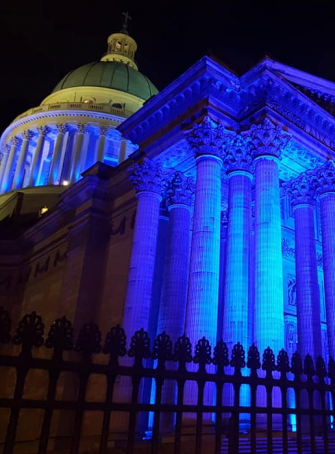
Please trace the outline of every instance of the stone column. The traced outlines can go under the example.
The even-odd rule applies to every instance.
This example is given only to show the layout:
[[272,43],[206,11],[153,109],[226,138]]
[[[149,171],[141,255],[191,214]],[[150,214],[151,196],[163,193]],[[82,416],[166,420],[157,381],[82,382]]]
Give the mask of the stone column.
[[24,170],[27,158],[30,142],[33,136],[33,135],[32,131],[28,130],[23,132],[23,140],[15,172],[12,186],[12,190],[19,189],[23,186],[24,172]]
[[311,184],[310,175],[305,173],[284,185],[285,189],[290,196],[294,214],[295,224],[295,255],[296,277],[297,313],[298,341],[298,349],[303,358],[309,353],[315,361],[318,355],[322,355],[322,344],[320,310],[320,301],[316,255],[315,231],[314,222],[315,192]]
[[[187,308],[185,331],[194,348],[198,340],[204,336],[209,340],[210,344],[214,347],[217,339],[217,327],[220,263],[220,234],[221,212],[221,172],[222,162],[221,155],[224,136],[224,129],[206,116],[201,124],[196,124],[187,139],[196,157],[196,184],[192,239]],[[197,389],[196,385],[190,384],[185,391],[185,402],[196,403]],[[204,403],[213,404],[213,387],[209,385],[205,388]]]
[[190,236],[191,208],[194,191],[194,181],[190,178],[185,178],[181,172],[176,172],[167,190],[167,205],[170,215],[167,246],[163,279],[160,309],[158,325],[158,333],[165,331],[170,335],[173,342],[184,333],[185,327],[186,306],[189,268],[190,246]]
[[154,270],[158,231],[160,203],[162,199],[164,174],[161,166],[148,159],[144,159],[143,164],[136,164],[130,171],[130,177],[133,182],[138,200],[131,258],[128,279],[126,299],[124,308],[123,319],[123,325],[129,340],[136,330],[143,328],[147,330],[148,326],[150,306],[152,293]]
[[317,190],[320,200],[321,215],[322,235],[323,265],[325,292],[325,299],[327,323],[327,329],[329,356],[335,359],[335,237],[334,233],[335,229],[335,165],[334,161],[328,161],[322,166],[315,170],[313,182]]
[[228,179],[228,221],[226,249],[225,294],[224,299],[223,338],[231,351],[234,345],[240,341],[246,350],[251,344],[251,337],[249,317],[249,309],[250,299],[249,290],[250,268],[251,209],[251,185],[252,143],[240,135],[235,135],[225,148],[224,163],[227,167]]
[[101,126],[99,129],[99,137],[96,150],[96,157],[95,162],[99,161],[103,163],[104,153],[105,155],[106,138],[108,134],[108,127]]
[[2,189],[2,193],[7,192],[12,188],[13,175],[18,146],[21,144],[21,139],[17,136],[15,136],[10,139],[11,144],[9,154],[4,172],[1,189]]
[[48,185],[56,184],[60,184],[60,169],[61,157],[64,140],[64,134],[68,131],[68,127],[65,123],[56,125],[57,130],[57,134],[55,144],[49,176]]
[[49,132],[49,128],[45,126],[37,128],[38,132],[38,136],[37,143],[33,157],[30,172],[30,176],[28,186],[34,186],[38,185],[38,179],[40,171],[43,154],[43,150],[46,136]]
[[255,288],[255,326],[254,337],[261,354],[269,346],[273,349],[276,355],[284,346],[284,314],[283,291],[283,269],[281,245],[281,220],[278,164],[282,148],[286,145],[289,139],[289,135],[284,133],[280,126],[276,126],[266,117],[260,125],[251,125],[250,132],[255,148],[255,183],[256,187],[255,196],[255,259],[256,265]]
[[10,150],[10,146],[9,144],[5,144],[3,148],[2,159],[1,158],[0,169],[0,189],[2,189],[2,183],[6,167],[7,162],[9,157]]
[[77,139],[75,149],[72,155],[71,166],[71,183],[75,183],[80,178],[81,170],[82,155],[83,151],[83,145],[84,137],[89,127],[85,124],[78,124],[77,135]]

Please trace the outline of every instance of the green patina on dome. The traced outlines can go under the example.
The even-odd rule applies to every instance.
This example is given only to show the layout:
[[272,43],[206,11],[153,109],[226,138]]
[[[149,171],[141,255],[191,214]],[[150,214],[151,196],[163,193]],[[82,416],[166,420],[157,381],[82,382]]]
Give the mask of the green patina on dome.
[[108,61],[100,61],[84,65],[68,73],[57,85],[54,89],[53,93],[64,89],[76,87],[86,86],[108,88],[113,89],[131,94],[145,100],[157,94],[158,90],[146,76],[134,69],[120,62]]

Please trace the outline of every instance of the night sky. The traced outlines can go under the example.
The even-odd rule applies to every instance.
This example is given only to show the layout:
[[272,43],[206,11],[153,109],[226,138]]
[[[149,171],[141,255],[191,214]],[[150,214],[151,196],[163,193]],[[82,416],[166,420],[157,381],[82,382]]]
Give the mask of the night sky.
[[332,12],[331,1],[302,1],[294,0],[277,2],[272,0],[263,3],[255,1],[231,1],[223,0],[216,2],[204,1],[189,8],[183,2],[159,1],[148,1],[62,0],[58,1],[44,0],[6,0],[7,5],[1,5],[0,30],[1,40],[0,103],[1,107],[0,132],[20,113],[39,104],[67,72],[91,61],[99,60],[106,51],[106,39],[110,33],[121,30],[122,20],[121,12],[128,10],[131,16],[130,33],[138,43],[137,61],[141,72],[145,73],[161,90],[204,55],[213,53],[237,73],[243,73],[266,54],[278,61],[328,79],[335,81],[335,12]]

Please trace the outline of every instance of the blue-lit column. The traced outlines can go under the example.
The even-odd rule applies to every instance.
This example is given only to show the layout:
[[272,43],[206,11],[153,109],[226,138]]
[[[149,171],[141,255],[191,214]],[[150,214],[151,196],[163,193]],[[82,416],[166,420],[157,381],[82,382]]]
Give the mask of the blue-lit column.
[[65,123],[56,125],[57,130],[57,134],[55,144],[49,176],[48,184],[60,184],[60,166],[63,146],[65,133],[68,131],[68,127]]
[[28,130],[23,132],[23,139],[15,172],[12,186],[12,190],[18,189],[22,188],[23,185],[24,173],[30,142],[33,136],[33,132]]
[[39,175],[41,166],[46,135],[49,133],[49,128],[45,126],[37,127],[38,133],[38,137],[37,142],[32,161],[28,186],[36,186],[38,182]]
[[18,146],[22,143],[21,139],[17,136],[10,138],[10,142],[11,144],[9,154],[6,164],[4,172],[3,177],[1,188],[2,192],[6,192],[10,190],[12,185],[14,169],[15,161],[16,161]]
[[228,221],[226,247],[226,258],[223,330],[223,338],[230,351],[238,341],[247,349],[251,344],[251,336],[249,314],[250,294],[249,296],[250,262],[251,212],[251,188],[252,144],[240,135],[235,135],[225,148],[224,164],[227,168],[228,178]]
[[[202,123],[194,126],[192,131],[187,137],[190,146],[194,151],[196,159],[196,182],[192,238],[187,309],[185,331],[194,346],[201,337],[205,336],[213,347],[216,343],[220,268],[220,235],[221,213],[221,191],[222,145],[224,138],[224,129],[206,116]],[[196,402],[197,388],[190,384],[185,391],[185,402]],[[213,387],[207,386],[205,390],[204,401],[211,405],[213,401]]]
[[325,299],[327,323],[327,329],[329,357],[335,358],[335,233],[335,166],[334,161],[329,161],[321,167],[315,170],[315,176],[314,181],[320,201],[321,214],[322,236],[323,264],[325,294]]
[[3,148],[1,161],[0,164],[0,190],[2,187],[2,183],[5,171],[6,166],[9,156],[10,150],[10,146],[9,144],[5,144]]
[[283,132],[281,126],[276,126],[266,117],[260,125],[251,125],[250,134],[255,147],[255,267],[255,322],[254,337],[261,354],[269,345],[276,354],[284,347],[284,314],[283,291],[283,269],[281,243],[281,220],[278,164],[281,150],[289,140],[289,136]]
[[72,155],[71,168],[71,183],[75,183],[80,178],[81,172],[82,155],[84,152],[83,147],[85,135],[88,130],[88,125],[84,124],[77,124],[77,138],[76,142],[75,149]]
[[108,133],[108,127],[103,127],[103,126],[99,128],[99,136],[97,144],[96,153],[96,157],[95,162],[100,161],[98,162],[103,162],[105,151],[106,142],[106,138]]
[[168,195],[166,203],[170,214],[163,280],[158,326],[158,334],[164,330],[169,334],[174,343],[184,332],[185,328],[186,304],[189,268],[190,248],[190,236],[191,208],[194,191],[194,184],[192,179],[184,177],[180,172],[176,172],[167,190]]
[[299,177],[285,184],[286,191],[289,193],[293,210],[295,222],[295,256],[296,278],[297,310],[298,344],[298,349],[303,358],[309,353],[315,361],[317,356],[322,354],[322,344],[320,310],[320,302],[316,253],[314,218],[315,198],[315,192],[311,185],[310,176],[302,173]]
[[156,253],[160,206],[164,185],[164,174],[161,166],[146,158],[142,164],[137,164],[131,169],[130,176],[136,191],[136,196],[138,200],[134,233],[127,288],[126,298],[123,317],[123,326],[129,339],[135,331],[141,328],[148,329],[149,313],[152,294],[155,260]]

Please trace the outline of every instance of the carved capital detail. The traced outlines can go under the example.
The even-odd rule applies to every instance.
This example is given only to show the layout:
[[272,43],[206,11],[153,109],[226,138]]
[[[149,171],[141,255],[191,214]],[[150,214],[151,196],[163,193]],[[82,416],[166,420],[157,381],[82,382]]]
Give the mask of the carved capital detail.
[[86,133],[88,129],[88,125],[86,124],[80,123],[77,125],[77,129],[78,133],[84,134]]
[[131,180],[137,193],[139,192],[146,191],[152,192],[162,196],[166,187],[165,174],[162,166],[147,158],[145,158],[141,164],[136,164],[128,170],[130,180]]
[[191,131],[187,134],[186,139],[191,149],[193,149],[196,157],[203,155],[211,155],[221,157],[222,153],[222,147],[227,137],[227,132],[224,127],[220,124],[215,123],[210,117],[206,116],[201,123],[194,125]]
[[57,130],[57,134],[58,133],[64,134],[69,131],[69,128],[67,124],[66,124],[61,123],[56,125]]
[[265,156],[272,156],[280,158],[281,154],[281,150],[287,145],[291,138],[291,135],[283,131],[283,129],[280,125],[276,125],[270,121],[270,119],[266,117],[260,124],[256,125],[252,125],[249,131],[250,137],[252,140],[255,148],[254,151],[254,157]]
[[32,139],[34,135],[32,131],[31,130],[27,130],[22,133],[23,139],[28,140],[28,141]]
[[285,193],[289,195],[292,206],[296,206],[300,204],[308,204],[315,205],[315,194],[316,194],[312,179],[309,171],[301,174],[296,178],[283,184],[283,188]]
[[333,160],[329,160],[324,164],[313,171],[312,181],[318,195],[324,194],[328,192],[335,192],[335,164]]
[[13,136],[15,137],[11,137],[10,140],[11,146],[18,146],[22,141],[22,139],[18,136]]
[[9,144],[8,143],[4,145],[3,148],[3,152],[7,154],[10,152],[10,148],[11,148]]
[[244,137],[240,134],[234,134],[227,142],[224,148],[224,156],[223,161],[227,168],[227,173],[240,170],[250,171],[253,161],[253,150],[254,148],[253,143],[248,136]]
[[108,134],[109,128],[104,126],[101,126],[99,129],[99,134],[103,136],[107,136]]
[[40,136],[45,136],[50,132],[50,128],[46,126],[39,126],[41,127],[37,127],[37,130]]
[[167,197],[166,201],[167,207],[177,204],[181,204],[186,205],[190,207],[192,205],[194,197],[195,183],[193,179],[194,178],[186,177],[180,172],[178,170],[174,175],[168,186],[167,191]]

